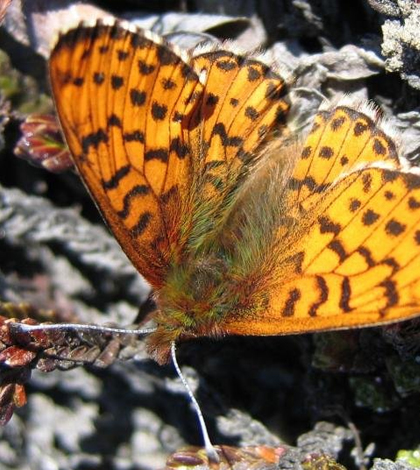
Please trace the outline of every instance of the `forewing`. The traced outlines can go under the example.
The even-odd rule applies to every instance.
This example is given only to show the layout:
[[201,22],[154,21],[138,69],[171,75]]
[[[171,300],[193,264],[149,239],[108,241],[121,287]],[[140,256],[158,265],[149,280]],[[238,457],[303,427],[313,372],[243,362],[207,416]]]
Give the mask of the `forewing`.
[[216,50],[200,54],[193,58],[192,63],[195,69],[205,82],[204,92],[199,104],[194,111],[196,121],[203,124],[190,132],[188,138],[193,148],[193,141],[199,144],[196,149],[199,159],[200,171],[206,173],[208,193],[217,199],[217,193],[221,194],[241,171],[243,167],[255,160],[258,155],[258,151],[265,137],[274,130],[284,130],[289,104],[287,97],[288,88],[283,78],[262,62],[227,51]]
[[118,24],[108,25],[99,22],[95,27],[79,27],[62,36],[52,52],[50,62],[50,76],[57,111],[76,166],[109,226],[131,261],[144,277],[156,288],[162,284],[168,264],[179,246],[180,204],[189,188],[192,153],[183,140],[183,129],[187,127],[194,102],[190,97],[202,94],[202,86],[196,73],[181,56],[159,38],[144,32],[131,30]]

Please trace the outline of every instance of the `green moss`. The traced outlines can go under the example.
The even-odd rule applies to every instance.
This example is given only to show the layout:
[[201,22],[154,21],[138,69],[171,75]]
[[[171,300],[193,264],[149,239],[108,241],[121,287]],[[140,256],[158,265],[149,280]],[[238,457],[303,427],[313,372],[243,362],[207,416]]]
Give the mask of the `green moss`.
[[400,450],[397,454],[396,459],[397,461],[401,461],[406,463],[416,468],[420,468],[420,450]]
[[324,454],[312,454],[302,462],[302,466],[304,470],[346,470],[346,467],[345,467],[334,460],[331,456]]
[[0,92],[6,99],[10,101],[14,109],[24,114],[37,113],[47,113],[52,111],[53,107],[51,98],[41,92],[35,79],[31,77],[23,75],[16,70],[12,68],[9,58],[5,52],[0,49]]
[[349,383],[354,393],[355,399],[357,406],[369,408],[379,413],[389,411],[397,407],[400,401],[392,386],[380,378],[370,377],[353,377],[349,379]]
[[420,364],[413,361],[402,361],[398,355],[395,354],[386,358],[386,364],[387,368],[397,390],[402,396],[420,391]]

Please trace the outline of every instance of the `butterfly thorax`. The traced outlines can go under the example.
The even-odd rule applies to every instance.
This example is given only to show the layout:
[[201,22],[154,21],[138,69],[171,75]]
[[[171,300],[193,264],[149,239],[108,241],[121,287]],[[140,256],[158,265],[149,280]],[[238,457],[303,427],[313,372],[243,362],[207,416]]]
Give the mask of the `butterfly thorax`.
[[241,312],[251,308],[250,303],[252,296],[243,296],[244,284],[233,278],[231,260],[225,253],[221,253],[217,256],[213,255],[204,255],[184,263],[182,267],[178,266],[170,272],[164,287],[155,293],[157,312],[154,316],[157,326],[157,331],[148,338],[149,351],[159,363],[168,361],[171,342],[186,339],[203,336],[217,337],[223,334],[222,322],[229,314]]
[[287,246],[290,229],[293,225],[291,214],[283,217],[282,197],[284,190],[284,182],[276,180],[276,184],[261,184],[262,175],[276,174],[283,163],[280,159],[274,158],[256,171],[247,185],[238,186],[236,181],[232,181],[225,191],[226,196],[215,201],[202,196],[207,191],[196,191],[196,200],[190,213],[192,229],[182,252],[172,257],[173,261],[167,273],[163,287],[156,291],[156,300],[158,312],[154,317],[158,330],[149,337],[149,352],[159,362],[167,362],[171,342],[195,337],[208,336],[216,337],[229,332],[229,323],[233,320],[251,319],[267,308],[267,290],[271,284],[284,282],[282,271],[288,273],[284,250]]

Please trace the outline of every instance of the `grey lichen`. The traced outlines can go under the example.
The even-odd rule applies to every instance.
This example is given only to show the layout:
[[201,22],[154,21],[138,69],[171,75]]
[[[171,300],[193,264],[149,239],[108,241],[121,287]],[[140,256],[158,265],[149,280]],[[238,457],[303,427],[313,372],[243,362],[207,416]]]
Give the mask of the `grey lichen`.
[[382,52],[386,59],[386,69],[390,72],[396,72],[400,73],[401,77],[408,82],[410,86],[416,89],[420,89],[420,71],[419,67],[420,57],[420,38],[419,34],[420,20],[420,7],[416,2],[398,1],[399,12],[398,19],[386,20],[382,27],[383,37]]

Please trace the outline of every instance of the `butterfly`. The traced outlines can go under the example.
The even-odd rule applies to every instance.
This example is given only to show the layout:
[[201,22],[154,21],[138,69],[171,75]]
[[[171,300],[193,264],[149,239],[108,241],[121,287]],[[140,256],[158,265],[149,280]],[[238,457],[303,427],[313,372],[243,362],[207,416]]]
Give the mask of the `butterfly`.
[[291,103],[288,82],[272,67],[251,56],[240,55],[228,48],[205,46],[190,52],[182,51],[150,32],[136,29],[125,23],[100,21],[93,26],[82,25],[62,35],[51,53],[49,68],[56,109],[76,168],[105,220],[131,262],[153,288],[156,311],[152,314],[157,329],[147,337],[149,353],[160,363],[167,363],[173,342],[194,337],[233,335],[285,335],[383,324],[416,316],[420,309],[420,175],[399,158],[395,141],[369,105],[338,104],[319,110],[304,144],[291,133],[286,121]]

